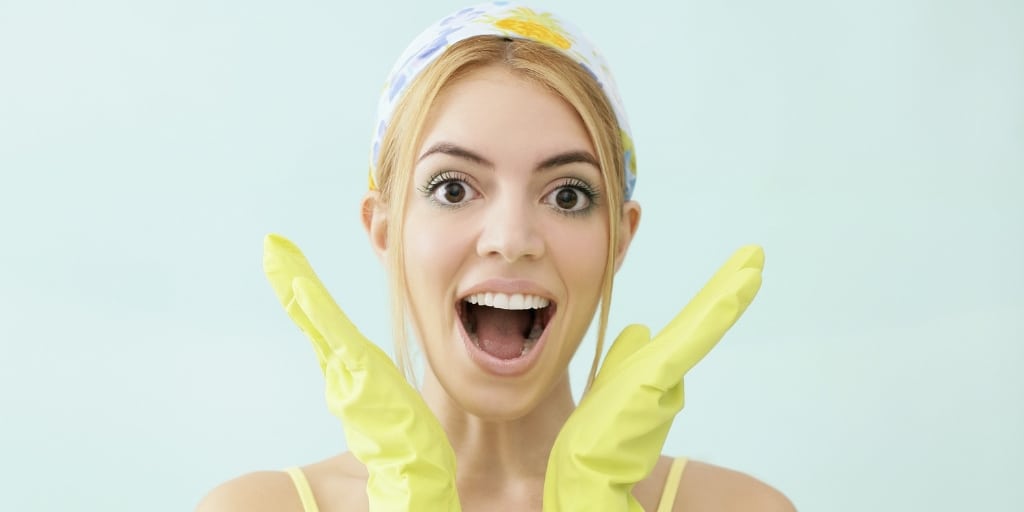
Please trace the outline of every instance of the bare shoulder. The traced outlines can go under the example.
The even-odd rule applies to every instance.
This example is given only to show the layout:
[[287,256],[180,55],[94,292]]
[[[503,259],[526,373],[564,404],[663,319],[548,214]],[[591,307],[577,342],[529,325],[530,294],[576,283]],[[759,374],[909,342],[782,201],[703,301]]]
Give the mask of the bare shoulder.
[[688,461],[680,481],[676,501],[673,507],[674,511],[774,512],[794,512],[795,508],[791,501],[777,489],[745,473],[698,461]]
[[221,484],[208,493],[197,506],[196,512],[275,511],[291,511],[302,512],[302,506],[294,486],[287,473],[280,471],[260,471],[246,474]]
[[302,468],[321,512],[361,512],[370,510],[366,487],[368,476],[365,466],[350,453],[346,452],[342,454]]
[[[270,512],[304,512],[302,501],[290,476],[285,471],[261,471],[246,474],[222,484],[212,490],[198,505],[195,512],[233,512],[237,511]],[[357,512],[369,509],[365,492],[366,470],[348,453],[300,467],[321,512],[343,511],[348,512]]]

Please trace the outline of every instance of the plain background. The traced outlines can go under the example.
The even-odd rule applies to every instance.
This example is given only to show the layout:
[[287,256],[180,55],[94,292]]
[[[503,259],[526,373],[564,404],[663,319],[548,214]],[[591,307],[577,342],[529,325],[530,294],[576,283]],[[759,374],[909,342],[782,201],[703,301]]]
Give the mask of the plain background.
[[[761,295],[734,330],[687,378],[687,406],[675,423],[665,450],[740,469],[779,487],[803,510],[1020,510],[1024,499],[1024,376],[1024,3],[1017,1],[734,1],[722,2],[547,2],[543,5],[583,28],[607,55],[634,127],[640,171],[636,197],[645,207],[641,230],[617,282],[610,332],[636,321],[662,327],[734,249],[749,242],[764,245],[768,259]],[[190,510],[211,487],[246,472],[308,463],[345,450],[341,427],[325,408],[321,376],[309,344],[280,308],[261,272],[262,237],[281,232],[301,245],[338,300],[363,331],[390,350],[385,277],[358,222],[376,96],[392,63],[412,36],[462,2],[22,1],[0,2],[0,401],[0,510]],[[572,367],[577,384],[585,378],[589,354]]]

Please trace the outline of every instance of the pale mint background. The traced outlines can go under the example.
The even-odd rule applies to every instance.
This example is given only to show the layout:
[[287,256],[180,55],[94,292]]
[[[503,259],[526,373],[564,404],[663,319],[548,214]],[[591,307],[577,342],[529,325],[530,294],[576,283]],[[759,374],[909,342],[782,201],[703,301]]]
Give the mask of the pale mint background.
[[[1024,3],[1017,1],[739,1],[620,2],[628,8],[585,1],[547,2],[597,40],[615,71],[635,132],[640,168],[637,197],[646,206],[641,231],[617,283],[612,331],[634,321],[663,326],[736,246],[762,243],[768,255],[763,292],[743,320],[688,379],[688,400],[665,450],[744,470],[782,489],[802,511],[1020,511],[1024,500],[1024,182]],[[0,510],[190,510],[212,486],[246,472],[314,461],[345,449],[340,426],[324,406],[321,377],[308,343],[281,311],[260,271],[261,241],[265,232],[282,232],[301,244],[343,306],[371,338],[384,341],[388,333],[384,276],[357,221],[375,99],[389,66],[414,33],[463,2],[28,1],[0,0],[0,460]],[[582,382],[589,357],[581,357],[573,373]]]

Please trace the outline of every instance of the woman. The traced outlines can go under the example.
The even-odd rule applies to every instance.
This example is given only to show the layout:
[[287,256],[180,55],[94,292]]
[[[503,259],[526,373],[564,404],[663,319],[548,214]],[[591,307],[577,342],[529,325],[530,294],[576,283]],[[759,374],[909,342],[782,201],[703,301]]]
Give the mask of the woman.
[[[381,99],[368,193],[362,204],[362,222],[391,279],[398,364],[408,374],[405,327],[409,323],[426,358],[422,391],[414,391],[387,357],[361,336],[332,301],[297,248],[281,237],[267,237],[264,269],[288,313],[312,339],[327,379],[329,408],[342,420],[351,452],[290,471],[252,473],[218,487],[200,505],[200,510],[597,510],[793,510],[783,495],[751,477],[715,466],[659,455],[671,422],[683,404],[682,376],[720,339],[753,298],[759,286],[763,255],[758,247],[741,249],[665,331],[653,339],[643,326],[630,326],[615,340],[598,374],[613,280],[639,224],[640,206],[630,199],[635,179],[635,163],[628,126],[607,68],[579,32],[549,14],[498,2],[464,9],[434,25],[412,43],[394,69]],[[595,314],[599,315],[598,345],[587,391],[578,407],[572,399],[567,367]]]

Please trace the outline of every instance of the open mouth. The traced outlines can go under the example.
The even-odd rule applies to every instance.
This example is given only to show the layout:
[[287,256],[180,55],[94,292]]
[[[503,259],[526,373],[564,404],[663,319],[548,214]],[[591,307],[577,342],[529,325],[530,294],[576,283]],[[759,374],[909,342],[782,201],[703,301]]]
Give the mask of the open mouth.
[[542,336],[556,309],[554,303],[545,298],[532,295],[495,293],[488,292],[470,295],[459,301],[456,308],[464,329],[471,342],[482,351],[495,358],[503,360],[511,360],[524,357],[529,354]]

